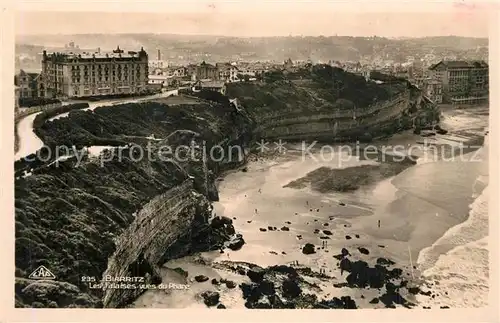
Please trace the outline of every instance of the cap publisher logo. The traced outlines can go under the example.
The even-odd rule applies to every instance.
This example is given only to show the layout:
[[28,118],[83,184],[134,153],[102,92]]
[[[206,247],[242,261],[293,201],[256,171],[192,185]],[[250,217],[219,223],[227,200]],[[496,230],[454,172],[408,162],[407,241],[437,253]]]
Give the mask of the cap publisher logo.
[[31,279],[48,280],[52,280],[56,278],[54,274],[44,266],[42,265],[41,265],[29,275],[30,280]]

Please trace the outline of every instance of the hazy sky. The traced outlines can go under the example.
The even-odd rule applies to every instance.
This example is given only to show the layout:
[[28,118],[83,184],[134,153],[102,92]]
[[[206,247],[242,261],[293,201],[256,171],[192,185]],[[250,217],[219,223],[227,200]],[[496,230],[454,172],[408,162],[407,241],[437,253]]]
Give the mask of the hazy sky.
[[317,0],[313,1],[261,1],[257,0],[245,1],[175,1],[131,2],[127,0],[96,3],[92,1],[67,3],[47,0],[42,2],[20,2],[15,24],[16,34],[46,34],[103,33],[145,33],[206,34],[236,36],[326,35],[378,36],[391,37],[413,37],[447,35],[482,37],[488,37],[488,12],[491,6],[470,2],[462,2],[432,3],[421,0],[416,2],[390,1],[364,1],[338,2]]

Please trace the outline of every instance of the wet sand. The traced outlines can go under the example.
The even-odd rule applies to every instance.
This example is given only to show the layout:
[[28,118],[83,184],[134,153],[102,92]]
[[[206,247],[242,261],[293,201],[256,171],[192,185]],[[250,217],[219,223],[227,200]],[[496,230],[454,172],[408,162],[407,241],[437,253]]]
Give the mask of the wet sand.
[[[253,162],[247,166],[247,172],[232,172],[219,184],[220,201],[214,204],[214,212],[233,219],[236,230],[242,234],[246,243],[240,251],[225,250],[223,255],[217,251],[201,254],[208,262],[225,260],[250,262],[264,267],[276,264],[291,264],[295,261],[318,272],[322,269],[326,270],[326,274],[335,278],[325,281],[315,281],[324,291],[317,295],[321,297],[344,296],[354,296],[359,307],[384,307],[384,305],[373,305],[367,303],[379,293],[375,290],[359,290],[347,288],[335,288],[332,284],[344,282],[345,278],[341,276],[337,266],[338,260],[333,257],[344,247],[350,251],[353,259],[361,259],[373,264],[377,257],[390,258],[397,262],[399,268],[404,268],[408,260],[408,253],[404,247],[402,251],[394,247],[400,242],[393,237],[393,231],[388,229],[375,238],[367,227],[377,230],[377,218],[373,218],[375,204],[362,197],[369,189],[377,191],[384,186],[383,182],[366,189],[359,194],[347,193],[320,194],[308,188],[296,189],[282,187],[292,180],[305,175],[318,167],[325,166],[335,167],[336,161],[319,163],[301,160],[300,156],[293,158],[288,154],[281,160]],[[193,296],[194,291],[158,296],[159,291],[148,291],[138,299],[135,306],[140,307],[150,304],[160,307],[170,307],[179,297],[183,299],[174,307],[205,307],[200,299]],[[181,267],[190,273],[188,280],[199,274],[205,274],[211,278],[226,275],[224,271],[213,269],[209,266],[194,266],[191,258],[183,258],[169,262],[165,266],[169,268]],[[301,250],[305,243],[312,243],[317,246],[322,246],[322,240],[327,242],[327,247],[310,255],[304,255]],[[202,287],[198,292],[212,289],[211,283],[201,283],[192,282],[193,286]],[[358,161],[354,159],[345,167],[363,164],[374,164],[370,161]],[[243,302],[233,301],[228,304],[223,304],[229,307],[243,307]],[[386,190],[382,190],[376,197],[389,193],[384,199],[391,200],[394,196]],[[370,251],[370,255],[362,255],[356,248],[365,247]],[[278,230],[262,232],[260,228],[266,228],[270,226]],[[287,227],[290,231],[282,231],[281,227]],[[327,235],[324,230],[328,230],[332,235]],[[192,304],[184,299],[191,299]],[[361,300],[360,295],[366,296]],[[155,299],[163,300],[158,303]],[[328,237],[325,241],[321,237]],[[429,240],[427,246],[433,242]]]

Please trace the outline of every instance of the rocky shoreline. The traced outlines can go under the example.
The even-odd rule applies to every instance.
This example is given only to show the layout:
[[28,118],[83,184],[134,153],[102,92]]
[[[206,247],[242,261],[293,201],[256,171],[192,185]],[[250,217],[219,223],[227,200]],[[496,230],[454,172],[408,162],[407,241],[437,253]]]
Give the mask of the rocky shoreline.
[[[354,260],[351,254],[360,253],[343,248],[337,255],[333,255],[338,261],[336,271],[340,271],[340,278],[299,265],[275,265],[263,267],[251,263],[239,261],[224,261],[210,263],[200,257],[194,261],[210,266],[218,271],[234,274],[241,277],[240,284],[234,280],[204,275],[193,275],[179,267],[174,269],[183,273],[184,277],[192,276],[190,280],[191,284],[207,285],[207,289],[197,295],[208,308],[224,309],[228,307],[221,300],[226,292],[233,293],[233,289],[238,288],[245,307],[249,309],[355,309],[361,307],[357,303],[358,299],[348,295],[340,296],[341,288],[355,289],[361,293],[360,299],[366,302],[363,292],[377,296],[369,298],[369,304],[375,308],[395,308],[399,306],[410,308],[416,308],[415,295],[424,295],[434,299],[436,295],[430,290],[421,289],[419,282],[415,281],[392,260],[380,257],[372,264],[360,259]],[[340,290],[333,297],[322,289],[325,284]],[[315,248],[316,252],[322,252],[322,248]]]

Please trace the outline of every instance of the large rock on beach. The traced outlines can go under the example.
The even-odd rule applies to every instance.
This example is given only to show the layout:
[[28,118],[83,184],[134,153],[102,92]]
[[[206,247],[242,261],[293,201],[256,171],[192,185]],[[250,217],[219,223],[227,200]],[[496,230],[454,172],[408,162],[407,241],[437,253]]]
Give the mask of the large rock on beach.
[[363,247],[359,247],[358,249],[360,253],[365,254],[363,255],[367,255],[369,254],[369,250]]
[[301,288],[300,287],[296,281],[292,279],[286,279],[282,284],[282,293],[284,297],[291,298],[295,298],[299,296],[302,292]]
[[247,271],[247,275],[250,279],[252,282],[259,283],[263,280],[265,274],[265,270],[262,268],[258,266],[254,266]]
[[208,277],[204,275],[198,275],[194,277],[195,281],[198,282],[205,282],[209,280],[209,277]]
[[240,250],[245,243],[245,242],[241,234],[238,234],[232,238],[231,239],[227,244],[227,247],[232,250],[235,251]]
[[220,296],[218,292],[210,291],[206,291],[201,294],[201,295],[204,300],[205,305],[210,306],[208,307],[215,306],[218,302],[219,304],[219,300]]
[[302,253],[307,255],[316,253],[315,252],[315,247],[314,245],[310,243],[306,243],[302,249]]

